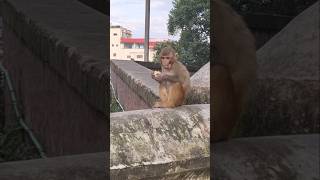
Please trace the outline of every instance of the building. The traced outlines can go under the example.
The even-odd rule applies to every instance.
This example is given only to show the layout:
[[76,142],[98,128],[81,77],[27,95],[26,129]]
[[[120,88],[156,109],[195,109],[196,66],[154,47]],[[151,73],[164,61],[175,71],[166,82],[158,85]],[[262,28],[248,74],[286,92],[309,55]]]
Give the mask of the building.
[[[132,38],[132,32],[129,30],[123,27],[119,26],[111,26],[110,31],[110,59],[125,60],[129,60],[144,61],[144,39],[142,38]],[[153,58],[155,54],[155,50],[154,49],[157,42],[161,42],[150,38],[149,43],[149,61],[153,61]]]

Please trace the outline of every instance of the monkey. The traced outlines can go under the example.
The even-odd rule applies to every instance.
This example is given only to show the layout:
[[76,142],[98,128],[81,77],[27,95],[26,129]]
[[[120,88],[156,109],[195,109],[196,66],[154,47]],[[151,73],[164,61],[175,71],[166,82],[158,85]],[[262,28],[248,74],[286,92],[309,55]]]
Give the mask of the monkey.
[[170,47],[166,47],[161,50],[160,54],[160,58],[161,72],[155,71],[152,74],[152,78],[160,83],[159,88],[159,94],[160,100],[155,102],[153,106],[155,108],[171,108],[183,105],[189,92],[190,88],[190,75],[186,67],[180,62],[177,59],[176,53],[174,49]]
[[245,106],[248,92],[253,83],[256,78],[256,71],[257,67],[255,41],[252,34],[241,17],[226,3],[221,0],[213,0],[211,18],[213,22],[213,33],[212,31],[213,42],[211,50],[213,55],[213,62],[211,68],[213,80],[213,94],[213,136],[210,140],[217,141],[227,140],[231,138],[233,130],[239,121]]

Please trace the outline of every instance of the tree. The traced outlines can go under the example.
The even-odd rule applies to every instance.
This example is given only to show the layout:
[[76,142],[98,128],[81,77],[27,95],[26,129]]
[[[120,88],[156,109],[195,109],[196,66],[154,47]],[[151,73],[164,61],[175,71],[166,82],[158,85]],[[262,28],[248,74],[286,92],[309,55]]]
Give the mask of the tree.
[[192,65],[201,66],[208,62],[210,57],[210,29],[210,0],[173,0],[173,10],[172,8],[169,15],[168,26],[168,30],[170,35],[175,35],[180,32],[180,38],[176,45],[176,49],[180,57],[180,60],[187,65]]
[[237,12],[244,13],[260,13],[273,14],[291,16],[295,16],[302,12],[305,9],[317,1],[318,0],[227,0],[227,1]]

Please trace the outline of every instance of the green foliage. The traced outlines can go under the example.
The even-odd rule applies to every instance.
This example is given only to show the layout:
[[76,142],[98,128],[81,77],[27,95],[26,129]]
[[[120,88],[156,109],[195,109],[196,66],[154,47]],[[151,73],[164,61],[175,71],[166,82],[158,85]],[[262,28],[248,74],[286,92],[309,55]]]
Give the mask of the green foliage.
[[[170,42],[160,43],[159,47],[170,44],[176,49],[179,55],[179,58],[184,64],[189,65],[201,66],[208,62],[210,57],[210,42],[209,38],[210,30],[210,0],[173,0],[173,8],[170,12],[169,16],[168,27],[169,34],[174,35],[180,32],[180,38],[178,42]],[[157,49],[157,54],[159,54],[159,49]]]
[[115,95],[113,90],[112,89],[111,87],[110,89],[110,113],[115,112],[122,112],[122,110],[115,98]]
[[122,109],[121,108],[116,101],[114,97],[111,98],[110,109],[110,113],[115,112],[122,112]]
[[12,161],[23,160],[40,158],[38,151],[31,140],[29,136],[23,128],[22,128],[18,123],[17,126],[9,128],[3,129],[0,130],[0,164],[1,162]]
[[225,0],[230,4],[231,4],[236,11],[244,13],[261,13],[274,14],[291,16],[295,16],[302,12],[305,9],[317,1],[318,0]]

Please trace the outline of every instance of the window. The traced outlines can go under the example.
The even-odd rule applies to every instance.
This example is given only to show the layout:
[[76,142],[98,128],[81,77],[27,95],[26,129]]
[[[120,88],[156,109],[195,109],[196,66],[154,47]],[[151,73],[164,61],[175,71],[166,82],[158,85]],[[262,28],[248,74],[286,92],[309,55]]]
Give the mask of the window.
[[132,44],[124,43],[124,48],[127,49],[132,49]]
[[112,35],[117,36],[117,33],[115,33]]
[[137,55],[137,58],[143,58],[143,55]]
[[118,44],[116,44],[116,47],[118,47]]
[[127,57],[128,59],[132,57],[130,56],[129,54]]
[[144,44],[136,44],[136,48],[141,49],[145,48],[144,47]]
[[112,47],[114,47],[114,44],[112,44]]
[[116,55],[116,53],[113,53],[114,58]]

